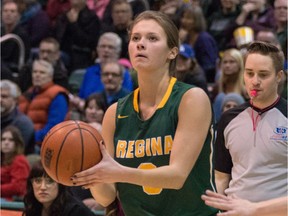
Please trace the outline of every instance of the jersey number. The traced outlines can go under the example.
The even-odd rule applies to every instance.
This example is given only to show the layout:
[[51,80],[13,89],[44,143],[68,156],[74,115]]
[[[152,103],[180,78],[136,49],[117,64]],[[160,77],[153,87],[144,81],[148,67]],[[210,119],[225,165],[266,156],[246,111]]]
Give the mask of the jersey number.
[[[157,188],[146,186],[142,186],[144,192],[149,195],[157,195],[161,193],[162,189],[163,188]],[[143,163],[139,165],[138,168],[141,169],[152,169],[157,168],[154,164],[150,163]]]

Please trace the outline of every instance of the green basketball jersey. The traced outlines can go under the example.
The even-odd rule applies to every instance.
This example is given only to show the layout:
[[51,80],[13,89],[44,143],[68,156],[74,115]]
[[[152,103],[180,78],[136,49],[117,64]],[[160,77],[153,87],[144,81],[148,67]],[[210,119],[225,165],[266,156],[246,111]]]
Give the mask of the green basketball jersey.
[[[125,166],[142,169],[151,169],[162,166],[168,165],[174,137],[178,121],[178,109],[183,94],[193,86],[179,82],[172,77],[167,91],[153,116],[149,120],[142,121],[139,115],[138,99],[139,89],[136,89],[134,92],[118,101],[117,112],[116,127],[114,140],[115,146],[115,160]],[[167,216],[171,215],[176,216],[206,216],[216,214],[217,210],[209,207],[201,200],[201,195],[204,194],[206,189],[215,190],[214,187],[212,160],[214,132],[211,123],[211,129],[207,135],[203,148],[196,162],[183,187],[180,190],[146,187],[125,183],[117,183],[117,189],[119,193],[119,198],[126,216]],[[187,110],[187,112],[193,112],[193,110]]]

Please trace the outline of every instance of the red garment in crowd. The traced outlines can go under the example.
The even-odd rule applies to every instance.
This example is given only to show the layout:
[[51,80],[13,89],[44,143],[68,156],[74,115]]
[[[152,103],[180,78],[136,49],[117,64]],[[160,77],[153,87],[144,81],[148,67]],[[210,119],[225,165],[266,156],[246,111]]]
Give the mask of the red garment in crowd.
[[27,180],[30,170],[29,162],[28,161],[24,155],[17,155],[14,159],[12,163],[9,165],[1,165],[1,197],[4,198],[8,200],[12,200],[14,196],[21,197],[23,197],[26,192],[26,188]]

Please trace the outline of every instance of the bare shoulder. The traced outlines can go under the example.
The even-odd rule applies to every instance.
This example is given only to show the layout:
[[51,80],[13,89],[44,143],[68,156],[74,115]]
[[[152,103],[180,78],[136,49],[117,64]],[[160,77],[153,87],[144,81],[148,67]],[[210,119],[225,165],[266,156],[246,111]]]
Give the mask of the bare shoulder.
[[[209,97],[208,96],[201,88],[196,87],[189,90],[184,94],[180,104],[178,112],[179,112],[179,116],[180,118],[197,120],[202,119],[207,119],[210,123],[212,114],[212,109]],[[187,112],[189,110],[192,112]]]
[[189,89],[183,96],[183,97],[182,101],[190,104],[191,103],[195,105],[209,105],[210,107],[210,100],[208,96],[204,90],[198,87],[196,87]]

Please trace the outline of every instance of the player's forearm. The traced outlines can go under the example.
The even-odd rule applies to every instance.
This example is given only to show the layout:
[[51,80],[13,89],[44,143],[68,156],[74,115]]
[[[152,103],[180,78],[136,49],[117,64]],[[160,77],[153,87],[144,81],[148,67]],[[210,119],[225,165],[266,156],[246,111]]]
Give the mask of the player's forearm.
[[91,193],[96,201],[101,205],[105,207],[106,207],[114,201],[116,197],[116,189],[114,184],[108,184],[102,183],[104,184],[98,184],[90,188]]
[[282,198],[277,198],[270,200],[265,201],[257,203],[256,204],[256,212],[255,216],[286,216],[288,212],[287,207],[287,197],[280,197]]
[[152,169],[145,169],[143,166],[143,169],[139,169],[134,168],[124,167],[125,171],[120,177],[120,182],[125,182],[138,185],[156,188],[161,188],[178,189],[182,188],[183,185],[188,175],[178,169],[173,169],[170,165],[168,166],[164,166]]

